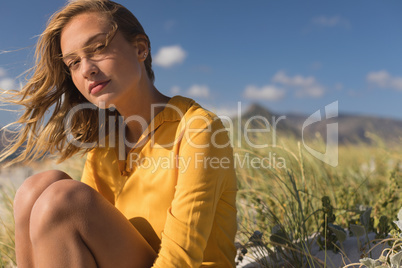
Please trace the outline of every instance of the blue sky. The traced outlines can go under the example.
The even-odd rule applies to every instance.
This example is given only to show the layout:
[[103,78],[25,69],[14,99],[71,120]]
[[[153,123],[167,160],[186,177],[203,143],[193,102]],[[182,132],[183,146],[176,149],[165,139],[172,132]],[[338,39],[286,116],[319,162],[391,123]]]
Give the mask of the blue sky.
[[[280,114],[291,112],[310,114],[330,103],[338,100],[340,113],[366,114],[402,119],[402,74],[401,70],[402,54],[402,1],[344,0],[331,1],[295,0],[268,1],[256,0],[251,1],[225,0],[159,0],[141,1],[125,0],[119,2],[131,10],[141,22],[151,40],[157,89],[168,95],[179,94],[193,98],[206,107],[220,114],[234,114],[240,101],[244,112],[250,104],[256,102]],[[15,0],[2,3],[0,9],[0,88],[16,87],[20,83],[12,80],[33,64],[34,45],[37,37],[43,30],[48,17],[66,2],[57,0]],[[6,123],[14,117],[2,111],[0,117],[0,126]]]

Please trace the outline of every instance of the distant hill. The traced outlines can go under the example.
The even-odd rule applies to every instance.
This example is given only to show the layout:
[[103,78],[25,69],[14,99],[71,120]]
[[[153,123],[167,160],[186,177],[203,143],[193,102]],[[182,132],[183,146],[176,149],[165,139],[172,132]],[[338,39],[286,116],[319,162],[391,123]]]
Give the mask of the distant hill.
[[[334,123],[338,123],[338,139],[340,144],[355,144],[359,143],[370,144],[376,143],[378,138],[386,143],[390,145],[399,145],[402,140],[402,120],[369,116],[345,114],[339,114],[338,117],[323,120],[304,127],[304,139],[313,139],[320,135],[324,141],[326,137],[327,124]],[[298,139],[302,138],[302,128],[303,124],[309,116],[304,114],[277,114],[258,104],[252,104],[241,117],[243,124],[248,120],[254,116],[266,118],[270,123],[272,127],[276,120],[276,126],[277,136],[283,135],[292,136]],[[261,128],[261,121],[257,119],[250,121],[250,127]],[[282,116],[282,120],[277,120]]]
[[[346,114],[339,114],[338,117],[314,123],[304,128],[304,139],[309,140],[314,139],[319,136],[326,141],[326,125],[332,123],[338,123],[338,140],[340,144],[355,144],[359,143],[370,144],[375,144],[377,136],[383,142],[392,146],[399,146],[402,141],[402,120],[370,116]],[[251,118],[257,116],[259,119],[249,121],[249,128],[261,129],[263,127],[261,118],[268,120],[272,128],[276,123],[276,133],[277,137],[286,136],[291,136],[301,141],[302,135],[302,128],[303,124],[309,116],[305,114],[296,114],[292,113],[284,114],[278,114],[259,104],[252,104],[241,116],[243,126]],[[0,152],[4,147],[4,133],[0,129]],[[6,133],[7,138],[11,139],[13,134]],[[239,118],[234,118],[236,122]],[[11,157],[15,157],[18,153]]]

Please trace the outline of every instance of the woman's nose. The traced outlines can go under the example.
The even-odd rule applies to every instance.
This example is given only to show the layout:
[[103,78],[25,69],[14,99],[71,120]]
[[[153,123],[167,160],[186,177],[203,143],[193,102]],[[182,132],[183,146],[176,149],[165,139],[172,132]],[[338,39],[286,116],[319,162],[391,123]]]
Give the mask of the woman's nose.
[[95,62],[92,60],[85,57],[81,59],[81,72],[84,77],[87,78],[91,77],[97,74],[99,70]]

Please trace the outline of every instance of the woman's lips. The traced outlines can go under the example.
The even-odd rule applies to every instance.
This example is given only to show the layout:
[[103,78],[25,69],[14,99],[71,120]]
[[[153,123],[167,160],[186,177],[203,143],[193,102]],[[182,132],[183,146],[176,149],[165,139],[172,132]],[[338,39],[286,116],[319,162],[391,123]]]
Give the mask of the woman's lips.
[[107,81],[94,82],[90,84],[89,89],[89,93],[93,95],[94,94],[98,93],[106,87],[110,81],[111,80],[107,80]]

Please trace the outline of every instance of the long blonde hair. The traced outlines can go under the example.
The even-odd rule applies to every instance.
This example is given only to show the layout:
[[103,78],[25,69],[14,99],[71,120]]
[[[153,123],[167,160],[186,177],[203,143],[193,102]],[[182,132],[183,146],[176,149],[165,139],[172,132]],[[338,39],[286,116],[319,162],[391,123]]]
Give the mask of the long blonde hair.
[[[112,1],[104,0],[76,0],[70,2],[50,18],[45,30],[39,38],[36,48],[35,55],[36,60],[35,65],[31,70],[32,76],[20,91],[10,91],[2,94],[5,103],[20,105],[24,107],[23,113],[15,123],[20,127],[12,137],[12,141],[0,155],[0,163],[20,150],[17,157],[7,163],[25,162],[38,159],[47,154],[58,156],[58,160],[62,161],[79,152],[86,153],[98,144],[100,127],[99,120],[99,111],[95,109],[81,109],[76,112],[69,125],[69,130],[65,126],[65,120],[67,115],[77,104],[89,103],[75,86],[61,57],[60,38],[62,30],[73,17],[83,13],[92,12],[97,12],[105,16],[109,19],[113,29],[118,29],[128,41],[133,41],[136,35],[140,34],[146,37],[150,52],[150,44],[149,39],[141,25],[133,14],[123,6]],[[144,63],[149,79],[154,82],[154,74],[152,68],[152,59],[149,53]],[[54,109],[49,119],[45,121],[45,115],[50,109]],[[69,142],[68,135],[72,135],[77,143]],[[79,145],[89,143],[96,145],[91,147]],[[105,123],[109,124],[108,120],[111,116],[105,116]]]

